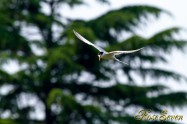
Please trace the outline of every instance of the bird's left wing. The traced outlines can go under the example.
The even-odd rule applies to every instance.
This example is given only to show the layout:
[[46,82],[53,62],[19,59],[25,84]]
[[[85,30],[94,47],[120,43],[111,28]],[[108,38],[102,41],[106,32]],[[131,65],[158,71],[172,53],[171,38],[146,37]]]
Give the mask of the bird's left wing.
[[144,48],[141,48],[139,49],[127,51],[114,51],[107,53],[112,55],[114,55],[112,56],[123,54],[127,54],[136,52]]
[[94,47],[100,51],[101,52],[107,52],[105,50],[97,46],[89,41],[83,37],[78,33],[74,30],[73,29],[74,34],[82,41],[88,44],[89,45],[93,46]]

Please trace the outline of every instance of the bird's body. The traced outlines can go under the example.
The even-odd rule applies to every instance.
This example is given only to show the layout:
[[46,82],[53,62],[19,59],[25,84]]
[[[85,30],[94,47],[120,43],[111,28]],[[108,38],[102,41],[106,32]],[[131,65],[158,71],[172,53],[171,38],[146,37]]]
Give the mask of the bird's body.
[[74,34],[82,41],[88,44],[89,45],[93,46],[94,47],[99,50],[99,55],[98,53],[99,61],[100,61],[101,57],[103,59],[110,60],[108,59],[113,59],[121,63],[126,64],[128,63],[123,62],[116,58],[116,55],[124,54],[133,53],[138,51],[144,48],[136,49],[137,50],[124,51],[114,51],[108,52],[92,43],[83,37],[74,30],[73,29]]
[[107,60],[112,59],[113,59],[114,56],[110,54],[106,53],[104,54],[103,54],[102,58]]

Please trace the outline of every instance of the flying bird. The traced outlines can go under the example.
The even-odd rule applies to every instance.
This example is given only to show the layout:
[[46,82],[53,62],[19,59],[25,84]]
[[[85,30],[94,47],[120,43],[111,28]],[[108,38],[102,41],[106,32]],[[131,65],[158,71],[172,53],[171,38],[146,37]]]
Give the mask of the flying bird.
[[136,49],[137,50],[124,51],[114,51],[108,52],[103,49],[102,48],[97,46],[86,39],[74,30],[73,29],[74,34],[82,41],[89,45],[93,46],[94,47],[98,50],[99,50],[98,57],[100,62],[101,59],[107,59],[105,60],[113,59],[121,63],[129,65],[127,63],[123,62],[116,58],[116,55],[125,54],[133,53],[138,51],[144,48]]

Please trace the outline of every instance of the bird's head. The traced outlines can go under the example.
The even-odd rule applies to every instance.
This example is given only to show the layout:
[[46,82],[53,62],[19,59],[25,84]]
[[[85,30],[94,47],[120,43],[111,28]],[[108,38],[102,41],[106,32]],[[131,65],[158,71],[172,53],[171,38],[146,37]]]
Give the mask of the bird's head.
[[99,61],[100,61],[104,53],[105,52],[99,52],[98,55]]

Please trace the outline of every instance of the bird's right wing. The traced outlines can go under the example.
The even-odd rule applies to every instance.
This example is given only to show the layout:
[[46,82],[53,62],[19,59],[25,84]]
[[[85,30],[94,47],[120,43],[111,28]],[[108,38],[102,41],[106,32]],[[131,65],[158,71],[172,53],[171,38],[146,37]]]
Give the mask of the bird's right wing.
[[74,30],[73,29],[74,34],[82,41],[88,44],[89,45],[93,46],[94,47],[100,51],[101,52],[107,52],[105,50],[97,46],[86,39]]
[[139,49],[127,51],[113,51],[109,52],[109,54],[113,55],[116,56],[114,55],[126,54],[133,53],[138,51],[144,48],[141,48]]

